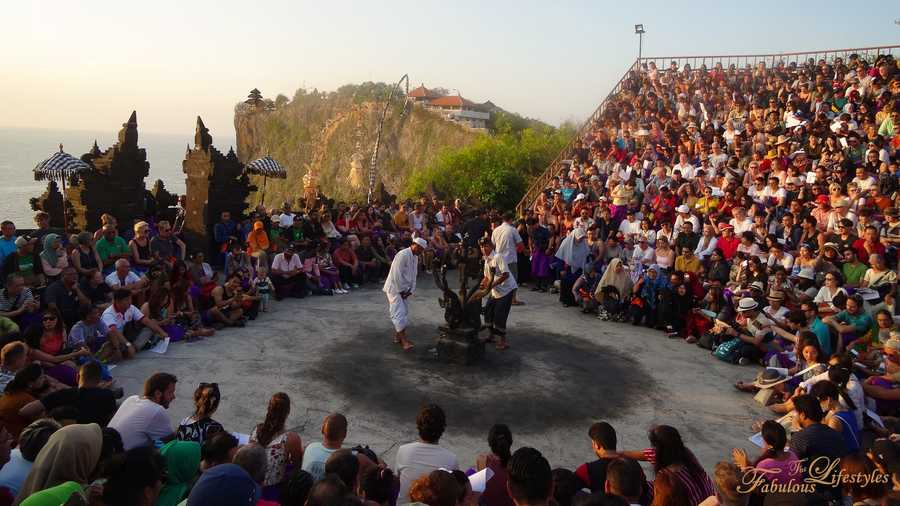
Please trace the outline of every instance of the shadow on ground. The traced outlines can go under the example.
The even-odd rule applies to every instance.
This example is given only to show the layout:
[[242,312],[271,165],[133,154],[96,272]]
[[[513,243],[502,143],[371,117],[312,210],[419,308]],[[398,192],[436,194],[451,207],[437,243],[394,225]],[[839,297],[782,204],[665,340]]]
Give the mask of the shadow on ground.
[[511,329],[511,349],[499,353],[489,343],[485,359],[479,364],[467,366],[440,363],[429,350],[438,331],[433,327],[419,326],[408,329],[417,346],[412,352],[404,353],[381,331],[363,328],[355,335],[336,341],[326,349],[311,370],[298,371],[296,377],[323,383],[336,390],[353,406],[407,426],[424,403],[435,402],[444,408],[453,431],[480,436],[493,423],[515,424],[518,432],[541,434],[557,427],[585,426],[594,420],[627,416],[631,405],[642,400],[641,392],[654,391],[656,384],[638,362],[612,348],[568,336],[526,329]]

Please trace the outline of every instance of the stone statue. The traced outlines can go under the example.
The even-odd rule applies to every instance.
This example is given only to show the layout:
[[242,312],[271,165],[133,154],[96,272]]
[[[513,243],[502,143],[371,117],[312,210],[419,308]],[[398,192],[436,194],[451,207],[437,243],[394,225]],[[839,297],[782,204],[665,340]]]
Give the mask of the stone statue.
[[[439,298],[439,304],[445,311],[445,320],[449,328],[454,329],[464,328],[469,329],[479,329],[481,325],[481,299],[486,294],[481,292],[480,287],[476,286],[469,289],[467,285],[467,277],[463,277],[458,294],[449,288],[446,277],[448,267],[446,263],[442,264],[440,260],[435,259],[433,271],[436,286],[443,292],[443,297]],[[466,268],[463,264],[459,268]]]
[[[478,337],[481,326],[481,299],[489,292],[479,286],[467,288],[467,276],[461,276],[462,282],[458,293],[449,288],[446,278],[448,265],[436,259],[433,268],[435,283],[444,295],[439,299],[439,304],[445,311],[444,315],[446,324],[438,327],[440,333],[437,343],[437,353],[439,360],[467,365],[479,360],[484,356],[485,342]],[[465,264],[460,263],[458,268],[465,269]],[[492,271],[489,280],[493,282],[494,273]]]

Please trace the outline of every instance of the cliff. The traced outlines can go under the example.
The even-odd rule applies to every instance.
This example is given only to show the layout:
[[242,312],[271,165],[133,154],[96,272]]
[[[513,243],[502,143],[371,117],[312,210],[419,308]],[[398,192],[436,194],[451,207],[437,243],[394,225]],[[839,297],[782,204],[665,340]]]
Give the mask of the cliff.
[[[235,107],[235,124],[238,157],[244,164],[268,154],[285,166],[288,173],[287,179],[267,180],[265,190],[265,206],[277,206],[287,198],[294,199],[303,195],[303,176],[311,169],[317,174],[319,191],[338,200],[364,200],[368,186],[368,170],[381,114],[390,88],[382,83],[367,83],[358,86],[346,86],[329,93],[299,89],[291,101],[281,94],[273,101],[250,103],[242,102]],[[380,180],[389,193],[398,194],[412,173],[426,166],[442,149],[464,147],[483,134],[444,120],[437,114],[411,105],[405,106],[402,95],[389,109],[382,132],[376,183]],[[262,177],[253,176],[253,182],[262,188]],[[255,205],[259,202],[259,195],[252,195],[249,200]]]

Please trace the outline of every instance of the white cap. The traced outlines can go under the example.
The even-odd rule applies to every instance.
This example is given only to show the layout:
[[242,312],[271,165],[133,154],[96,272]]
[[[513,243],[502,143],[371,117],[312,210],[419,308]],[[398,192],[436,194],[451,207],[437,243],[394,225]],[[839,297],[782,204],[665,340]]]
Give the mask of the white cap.
[[578,201],[582,200],[586,198],[585,194],[581,193],[580,193],[575,197],[574,201]]
[[427,248],[427,242],[423,238],[417,237],[413,239],[413,242],[418,245],[422,248]]
[[690,209],[687,205],[683,204],[676,208],[677,213],[690,213]]

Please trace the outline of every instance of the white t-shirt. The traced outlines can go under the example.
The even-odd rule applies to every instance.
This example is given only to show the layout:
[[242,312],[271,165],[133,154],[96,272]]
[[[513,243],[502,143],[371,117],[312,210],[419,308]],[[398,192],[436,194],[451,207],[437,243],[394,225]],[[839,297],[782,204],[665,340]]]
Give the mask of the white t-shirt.
[[491,291],[491,295],[495,300],[503,297],[517,288],[517,284],[509,269],[508,265],[500,255],[495,251],[484,261],[484,276],[489,279],[491,278],[491,268],[493,267],[495,271],[494,275],[495,279],[500,277],[504,273],[510,273],[505,281],[495,287]]
[[118,288],[126,286],[140,281],[141,277],[137,274],[132,271],[129,271],[125,278],[124,283],[117,273],[114,271],[105,278],[105,283],[112,288]]
[[321,442],[315,442],[308,445],[304,451],[301,469],[311,474],[314,481],[318,481],[324,477],[325,473],[325,464],[328,459],[337,449],[332,449],[326,448]]
[[509,264],[517,262],[517,245],[523,242],[521,237],[516,228],[509,224],[504,222],[493,230],[491,239],[494,245],[495,252],[502,256],[505,262]]
[[438,445],[421,442],[412,442],[399,447],[397,454],[396,468],[400,478],[400,489],[397,501],[398,505],[406,504],[410,502],[408,493],[411,483],[420,477],[440,468],[451,470],[458,470],[458,460],[454,453]]
[[148,399],[134,395],[127,398],[121,405],[107,426],[117,430],[122,437],[123,445],[126,451],[138,447],[151,446],[155,440],[171,435],[174,431],[168,415],[164,407]]
[[626,239],[632,239],[641,232],[641,222],[636,219],[630,222],[626,219],[620,223],[619,230],[621,232],[626,236]]
[[285,272],[300,269],[302,269],[302,262],[297,254],[292,255],[290,260],[285,259],[284,253],[279,253],[274,257],[271,269]]
[[739,221],[735,218],[733,218],[728,222],[732,226],[734,230],[734,234],[739,236],[747,231],[752,231],[753,223],[752,219],[746,217],[743,221]]
[[846,294],[845,288],[840,287],[832,294],[827,286],[822,286],[814,298],[814,302],[817,304],[832,304],[833,297],[840,293]]
[[144,316],[140,310],[136,306],[132,305],[123,313],[116,311],[114,303],[105,309],[101,316],[101,320],[109,329],[116,328],[121,331],[126,323],[133,321],[140,321]]

